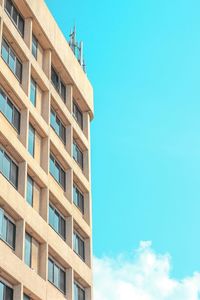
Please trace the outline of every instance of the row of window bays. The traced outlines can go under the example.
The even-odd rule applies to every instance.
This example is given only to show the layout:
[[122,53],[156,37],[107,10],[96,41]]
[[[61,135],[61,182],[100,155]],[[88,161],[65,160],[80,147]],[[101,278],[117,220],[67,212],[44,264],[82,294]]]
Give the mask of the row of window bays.
[[[8,278],[4,278],[2,273],[1,271],[0,282],[0,300],[34,300],[36,299],[33,294],[33,293],[29,291],[26,287],[21,286],[22,292],[22,299],[16,298],[16,294],[19,294],[19,284],[15,285],[10,282]],[[66,275],[63,269],[59,266],[58,266],[50,257],[48,261],[49,269],[48,280],[58,288],[63,294],[67,294],[66,289]],[[86,300],[91,298],[90,295],[90,291],[88,294],[88,289],[84,288],[74,277],[73,284],[73,300]],[[56,282],[56,286],[55,283],[54,282]]]
[[[48,82],[45,82],[42,77],[35,64],[39,59],[39,48],[40,50],[39,43],[35,35],[32,35],[32,41],[31,50],[33,59],[31,64],[28,60],[23,52],[23,49],[19,48],[17,41],[15,42],[8,28],[3,24],[3,33],[1,43],[1,57],[15,76],[21,86],[27,95],[28,92],[31,101],[36,108],[46,120],[45,105],[45,99],[46,91],[48,91]],[[48,67],[43,68],[47,77],[51,82],[55,92],[54,94],[56,98],[60,99],[74,118],[86,137],[88,137],[87,114],[83,113],[88,111],[88,107],[80,95],[78,91],[69,78],[62,64],[56,56],[57,55],[48,55],[44,50],[43,60]],[[28,71],[31,75],[30,80],[27,80],[27,68],[31,69]],[[28,88],[27,86],[27,82],[30,82]]]

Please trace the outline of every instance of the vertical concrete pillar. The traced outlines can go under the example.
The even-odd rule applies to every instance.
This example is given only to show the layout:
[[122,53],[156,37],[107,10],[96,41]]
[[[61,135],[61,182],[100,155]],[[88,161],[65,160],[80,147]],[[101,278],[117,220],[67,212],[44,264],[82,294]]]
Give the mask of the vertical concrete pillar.
[[22,260],[24,259],[24,248],[25,232],[25,221],[23,220],[19,220],[18,222],[17,220],[16,227],[16,243],[15,252],[18,257]]
[[27,18],[26,20],[25,18],[25,25],[24,36],[24,40],[28,48],[31,49],[32,41],[32,20],[31,18]]
[[50,112],[51,106],[50,95],[49,91],[45,91],[44,93],[43,91],[42,102],[42,113],[41,111],[42,116],[49,126],[50,122]]
[[66,270],[66,295],[68,300],[73,300],[74,298],[74,273],[72,268],[70,268]]
[[68,199],[70,203],[72,203],[73,193],[73,173],[72,169],[68,169],[66,172],[66,188],[65,195],[67,199]]
[[16,300],[23,300],[23,288],[22,284],[17,284],[19,285],[14,286],[14,292],[13,297],[14,295],[13,299]]
[[90,196],[88,192],[86,193],[84,193],[84,218],[86,222],[90,225],[91,214],[90,207]]
[[67,217],[66,222],[66,241],[69,247],[72,248],[73,248],[73,220],[72,216],[68,216],[70,217]]
[[87,297],[84,297],[88,300],[92,300],[93,299],[92,294],[92,288],[91,287],[87,287],[85,290],[85,296]]
[[20,128],[20,135],[19,137],[21,142],[24,146],[26,149],[28,145],[28,125],[29,115],[29,111],[26,109],[25,109],[21,111],[21,115]]
[[51,49],[47,49],[44,51],[43,60],[43,70],[49,80],[51,77]]
[[73,129],[71,125],[70,125],[66,127],[66,149],[70,156],[72,156],[72,152],[73,136]]
[[41,188],[41,196],[40,200],[41,198],[40,205],[40,214],[43,219],[47,222],[48,222],[48,216],[49,200],[49,190],[47,188],[43,188],[42,190]]
[[46,173],[48,174],[49,170],[49,156],[50,142],[49,137],[46,137],[42,139],[42,143],[41,156],[41,166]]
[[73,86],[71,85],[67,85],[66,88],[66,105],[68,109],[70,112],[71,113],[72,113],[73,105]]
[[22,81],[22,87],[27,96],[28,98],[30,94],[30,85],[31,69],[31,65],[29,61],[25,61],[23,64]]
[[88,266],[91,267],[91,249],[90,242],[90,238],[87,238],[85,241],[85,261]]
[[44,280],[48,280],[48,247],[47,243],[44,243],[40,245],[40,249],[39,260],[40,258],[39,265],[39,274]]
[[22,197],[26,198],[26,194],[27,180],[27,162],[24,161],[19,164],[19,168],[18,185],[18,189],[19,193],[23,196]]
[[87,139],[89,138],[90,122],[90,117],[88,112],[84,112],[83,115],[83,131],[84,135],[88,138]]

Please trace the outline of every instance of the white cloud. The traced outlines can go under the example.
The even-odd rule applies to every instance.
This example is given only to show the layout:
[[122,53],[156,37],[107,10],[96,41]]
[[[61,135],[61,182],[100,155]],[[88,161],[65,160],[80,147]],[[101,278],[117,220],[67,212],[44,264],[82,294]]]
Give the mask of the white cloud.
[[157,255],[152,249],[151,242],[141,242],[140,246],[131,258],[127,258],[122,255],[114,259],[106,257],[102,258],[94,258],[94,300],[200,300],[200,273],[194,273],[193,276],[179,280],[172,279],[170,276],[170,271],[171,263],[169,255]]

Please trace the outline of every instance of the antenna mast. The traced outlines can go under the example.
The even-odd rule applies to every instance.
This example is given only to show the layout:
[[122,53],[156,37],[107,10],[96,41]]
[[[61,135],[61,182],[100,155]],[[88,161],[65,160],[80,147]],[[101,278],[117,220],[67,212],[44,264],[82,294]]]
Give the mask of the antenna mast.
[[86,72],[86,66],[84,61],[83,50],[83,42],[78,43],[76,39],[76,27],[75,25],[71,32],[69,36],[70,37],[69,41],[69,45],[77,59],[82,68],[83,68],[84,72]]

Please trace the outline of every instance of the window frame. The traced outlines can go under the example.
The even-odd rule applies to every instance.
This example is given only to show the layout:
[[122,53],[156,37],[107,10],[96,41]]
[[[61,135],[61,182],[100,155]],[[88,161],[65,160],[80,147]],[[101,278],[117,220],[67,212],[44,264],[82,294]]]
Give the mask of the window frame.
[[[12,6],[11,9],[11,15],[9,12],[6,7],[7,1],[8,0],[5,0],[4,10],[5,10],[9,17],[19,33],[22,37],[23,39],[24,37],[25,25],[25,21],[23,16],[21,14],[18,9],[14,4],[12,0],[10,0]],[[19,19],[20,17],[23,22],[23,32],[20,31],[19,26]],[[17,13],[17,25],[16,22],[14,21],[13,14],[13,10],[15,9]]]
[[[81,260],[85,262],[85,239],[77,232],[78,231],[74,229],[73,234],[73,250],[81,259]],[[74,236],[75,236],[79,239],[77,240],[83,242],[83,258],[81,255],[78,251],[77,252],[74,246],[75,244]]]
[[[51,168],[52,167],[49,167],[49,172],[54,179],[60,186],[65,192],[66,190],[66,171],[57,160],[53,154],[51,153],[53,152],[50,152],[50,156],[49,161],[50,166],[51,166],[51,157],[53,158],[54,168],[55,168],[57,164],[58,169],[59,167],[59,182],[54,175],[53,173],[52,175]],[[61,177],[61,173],[60,171],[62,171],[64,175],[64,185],[63,187],[61,181],[60,183]]]
[[[66,103],[66,96],[67,92],[66,89],[66,85],[61,78],[56,70],[52,64],[51,67],[51,82],[54,87],[60,96],[64,103]],[[53,73],[57,76],[58,80],[58,86],[56,86],[56,85],[52,79],[52,75]],[[62,87],[65,87],[65,93],[64,98],[62,95]]]
[[[82,130],[83,132],[83,113],[82,111],[75,100],[73,98],[73,108],[72,113],[73,117],[79,126]],[[80,113],[81,119],[80,123],[77,116],[77,111],[79,115]]]
[[[53,256],[48,256],[48,281],[53,285],[62,293],[65,295],[66,295],[66,269],[61,266],[54,258],[51,257]],[[58,286],[56,285],[54,275],[54,270],[55,266],[64,273],[64,290],[63,290]],[[52,282],[49,278],[49,260],[53,265],[53,271],[52,278],[53,276],[53,280]],[[59,285],[60,283],[60,282],[59,280]],[[58,279],[60,280],[60,278]]]
[[1,277],[0,278],[0,282],[3,286],[4,289],[3,294],[3,298],[6,299],[6,295],[7,296],[5,292],[5,288],[6,290],[9,289],[12,293],[12,300],[14,300],[14,296],[13,298],[14,294],[14,290],[12,285],[6,281]]
[[[84,299],[82,300],[86,300],[86,295],[85,288],[79,284],[75,279],[74,282],[74,289],[75,287],[75,286],[79,289],[84,292]],[[74,300],[78,300],[80,299],[75,299],[74,297]],[[75,298],[75,295],[74,296]]]
[[[33,56],[37,61],[38,58],[38,43],[39,45],[38,40],[34,34],[32,32],[32,39],[31,52]],[[33,46],[35,46],[36,54],[32,53],[35,52],[33,50]]]
[[[7,158],[11,161],[11,163],[9,178],[7,177],[6,176],[3,172],[3,170],[2,172],[0,167],[0,175],[1,173],[11,185],[17,190],[18,190],[19,176],[19,165],[5,149],[0,143],[0,153],[2,150],[4,158],[6,154]],[[11,181],[12,167],[13,163],[16,168],[17,172],[16,173],[16,185]],[[1,166],[1,162],[0,160],[0,164]]]
[[[77,207],[80,211],[84,216],[85,210],[85,199],[84,194],[77,185],[78,184],[73,183],[73,202],[76,207]],[[74,190],[75,188],[77,192],[78,190],[78,194],[82,196],[82,206],[75,203],[74,198]]]
[[[50,206],[54,212],[54,215],[56,212],[59,218],[59,229],[61,229],[61,219],[64,220],[65,227],[64,228],[64,236],[58,231],[54,228],[52,224],[50,224],[50,217],[49,218],[48,223],[51,228],[65,241],[66,241],[66,217],[64,217],[64,215],[51,203],[53,202],[49,202],[49,209],[50,211]],[[50,214],[48,215],[50,216]]]
[[[11,123],[5,112],[5,110],[7,106],[5,106],[4,108],[4,112],[3,112],[0,107],[0,111],[2,114],[13,128],[14,128],[17,133],[20,134],[21,120],[21,113],[17,106],[16,106],[7,94],[5,90],[0,86],[0,92],[1,96],[3,93],[5,96],[5,104],[8,105],[8,103],[9,101],[12,106],[12,121]],[[19,120],[18,128],[16,128],[14,124],[15,122],[14,123],[15,117],[15,110],[18,114]]]
[[[27,232],[25,232],[25,236],[24,251],[24,262],[30,269],[32,266],[32,245],[33,237]],[[27,235],[30,239],[30,258],[29,256],[30,262],[30,266],[28,263],[27,265],[26,258],[26,239]]]
[[[52,108],[51,107],[50,116],[50,125],[52,129],[53,129],[56,134],[60,139],[65,146],[66,144],[66,127],[58,116],[54,109]],[[59,122],[59,135],[53,126],[53,124],[51,122],[51,114],[53,114],[55,118],[55,122],[57,119]],[[62,127],[64,130],[64,138],[63,140],[61,134],[62,130]]]
[[[10,44],[4,36],[2,37],[1,50],[1,57],[11,71],[19,82],[20,82],[21,85],[22,82],[23,65],[23,64],[21,60],[18,56],[14,50],[10,45]],[[3,44],[4,42],[7,45],[8,49],[8,55],[7,62],[4,58],[2,54]],[[10,52],[12,52],[12,55],[13,53],[15,60],[14,58],[15,66],[14,64],[15,71],[13,71],[9,64],[10,58]],[[21,65],[20,74],[20,78],[19,78],[16,73],[17,62]]]
[[[30,93],[29,98],[31,103],[32,103],[34,107],[36,107],[37,97],[37,84],[35,80],[34,81],[33,77],[31,77],[30,84]],[[32,102],[31,95],[31,89],[33,85],[35,89],[35,96],[34,94],[35,100],[34,98],[34,103]]]
[[[16,245],[16,223],[12,217],[1,207],[0,208],[0,213],[2,213],[2,222],[1,227],[2,225],[2,231],[4,231],[5,229],[4,227],[5,221],[6,218],[6,238],[4,240],[3,236],[3,234],[2,236],[0,232],[0,240],[1,240],[6,244],[13,250],[15,251]],[[7,237],[8,239],[8,223],[11,224],[12,224],[13,228],[13,238],[12,236],[13,243],[12,245],[8,242]]]
[[[35,135],[36,137],[35,133],[36,131],[35,128],[31,125],[33,124],[29,123],[28,134],[28,151],[30,155],[34,158],[35,156]],[[33,139],[34,137],[33,142],[33,148],[31,152],[29,150],[29,136],[30,130],[31,130],[33,134]]]
[[[84,153],[81,149],[78,144],[75,140],[74,138],[73,141],[73,154],[72,152],[73,158],[81,169],[83,172],[84,170]],[[82,160],[80,163],[78,159],[76,159],[76,157],[74,155],[74,146],[76,146],[76,151],[79,150],[77,151],[81,154]]]

